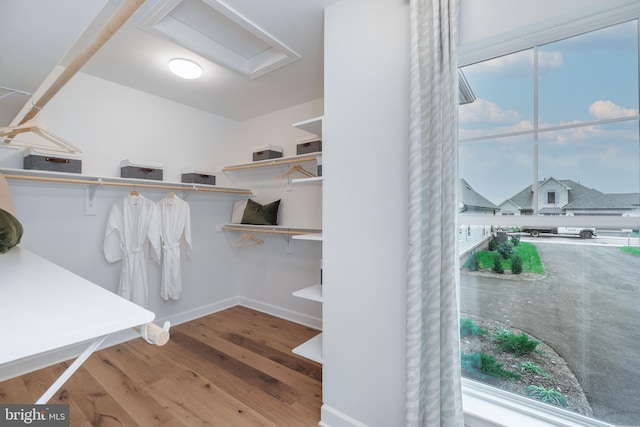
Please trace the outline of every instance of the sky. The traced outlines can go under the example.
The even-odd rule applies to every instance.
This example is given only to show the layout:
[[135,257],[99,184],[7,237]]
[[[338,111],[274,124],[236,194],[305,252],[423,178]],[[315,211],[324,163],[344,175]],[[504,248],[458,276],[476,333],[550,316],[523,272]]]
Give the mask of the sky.
[[[538,47],[537,124],[538,180],[550,177],[572,180],[605,193],[640,193],[640,149],[638,67],[638,32],[636,22],[632,21]],[[474,102],[459,107],[460,175],[479,193],[497,205],[532,184],[534,177],[534,125],[536,118],[534,98],[534,54],[532,49],[468,66],[462,69],[476,97]]]

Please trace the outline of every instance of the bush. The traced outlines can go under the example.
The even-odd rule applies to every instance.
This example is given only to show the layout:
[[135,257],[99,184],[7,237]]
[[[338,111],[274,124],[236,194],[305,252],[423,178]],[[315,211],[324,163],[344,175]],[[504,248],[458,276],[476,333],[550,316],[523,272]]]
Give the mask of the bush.
[[527,387],[527,389],[529,396],[537,399],[543,402],[565,407],[569,405],[568,404],[566,398],[562,393],[556,390],[546,388],[542,386],[531,385]]
[[511,379],[521,378],[519,374],[504,369],[502,364],[498,363],[494,356],[483,353],[476,352],[469,354],[462,352],[461,355],[461,365],[463,370],[474,373],[479,373],[498,378]]
[[511,259],[511,270],[513,274],[521,274],[523,270],[523,262],[521,257],[517,254],[515,254]]
[[517,356],[519,356],[533,352],[540,343],[539,341],[531,340],[524,332],[518,335],[505,328],[498,328],[493,338],[498,344],[498,348],[502,351],[514,353]]
[[515,252],[513,245],[512,246],[509,242],[505,242],[501,244],[500,244],[498,248],[498,252],[502,255],[503,259],[509,259]]
[[518,246],[520,242],[520,238],[521,238],[520,234],[515,234],[511,236],[511,242],[513,245],[514,246]]
[[492,237],[488,244],[488,250],[490,251],[494,251],[498,249],[499,243],[495,237]]
[[463,338],[470,335],[473,336],[483,335],[487,335],[488,331],[476,324],[472,318],[461,318],[460,321],[460,337]]
[[521,362],[520,365],[520,371],[524,373],[528,372],[542,377],[545,378],[549,378],[550,376],[538,365],[530,361],[526,361],[528,362]]
[[494,254],[494,259],[492,269],[495,273],[502,274],[504,273],[504,268],[502,264],[502,257],[503,256],[498,253]]
[[468,258],[465,264],[469,271],[477,271],[479,267],[478,256],[477,252],[473,249],[470,253]]

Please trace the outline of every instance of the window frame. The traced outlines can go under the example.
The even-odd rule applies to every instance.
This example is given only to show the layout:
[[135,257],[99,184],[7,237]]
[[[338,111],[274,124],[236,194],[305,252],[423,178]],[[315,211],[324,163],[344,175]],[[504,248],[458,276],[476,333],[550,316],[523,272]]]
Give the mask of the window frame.
[[[612,424],[524,397],[466,378],[461,378],[465,427],[488,427],[510,425],[583,427],[613,427]],[[509,33],[497,38],[490,39],[485,46],[474,45],[459,49],[458,66],[462,67],[535,47],[629,21],[637,20],[640,34],[640,4],[628,4],[605,12],[567,22],[544,22],[545,28],[532,29],[526,36]],[[613,227],[636,229],[640,228],[640,217],[566,216],[555,216],[477,215],[457,213],[457,222],[461,225],[526,226],[543,226],[553,222],[554,226]]]

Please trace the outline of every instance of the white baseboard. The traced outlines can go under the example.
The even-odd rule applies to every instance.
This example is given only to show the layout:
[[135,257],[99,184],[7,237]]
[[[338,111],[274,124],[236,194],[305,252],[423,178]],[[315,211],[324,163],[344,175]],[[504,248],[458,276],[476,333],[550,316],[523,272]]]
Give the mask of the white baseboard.
[[307,315],[287,309],[258,301],[253,299],[242,297],[238,297],[238,304],[243,306],[287,320],[316,329],[321,330],[322,328],[322,320],[316,317]]
[[367,427],[367,425],[331,407],[324,403],[321,408],[321,420],[318,427]]

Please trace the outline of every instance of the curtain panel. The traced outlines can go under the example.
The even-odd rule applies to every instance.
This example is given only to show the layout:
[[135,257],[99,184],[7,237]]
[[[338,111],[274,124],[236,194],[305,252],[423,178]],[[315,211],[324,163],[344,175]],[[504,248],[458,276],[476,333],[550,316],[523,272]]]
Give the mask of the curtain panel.
[[458,292],[459,286],[457,224],[458,157],[457,138],[458,81],[457,70],[458,0],[410,0],[410,30],[409,193],[409,249],[407,286],[406,375],[406,426],[434,427],[439,426],[463,427],[463,417],[461,393]]

